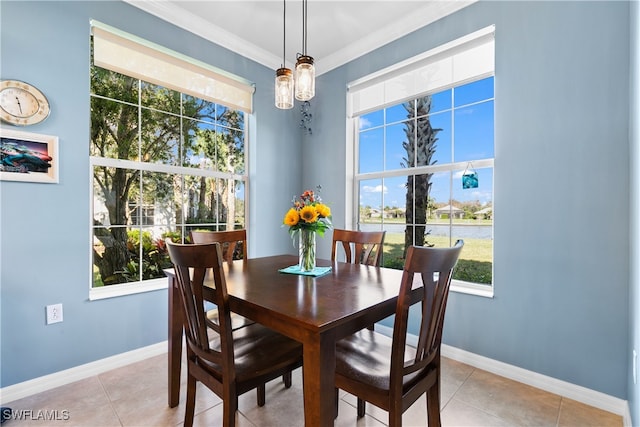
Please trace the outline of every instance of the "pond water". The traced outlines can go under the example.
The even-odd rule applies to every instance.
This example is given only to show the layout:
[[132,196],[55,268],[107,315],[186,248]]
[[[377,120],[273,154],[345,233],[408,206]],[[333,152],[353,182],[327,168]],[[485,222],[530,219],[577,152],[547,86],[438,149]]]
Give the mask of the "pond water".
[[[491,225],[482,225],[466,224],[464,225],[454,225],[450,228],[454,238],[471,239],[492,239],[493,229]],[[450,225],[445,224],[427,224],[426,229],[430,235],[437,236],[449,236]],[[404,224],[394,224],[386,223],[383,228],[389,233],[404,233],[406,225]],[[368,224],[364,223],[359,226],[362,231],[375,231],[380,230],[380,224]]]

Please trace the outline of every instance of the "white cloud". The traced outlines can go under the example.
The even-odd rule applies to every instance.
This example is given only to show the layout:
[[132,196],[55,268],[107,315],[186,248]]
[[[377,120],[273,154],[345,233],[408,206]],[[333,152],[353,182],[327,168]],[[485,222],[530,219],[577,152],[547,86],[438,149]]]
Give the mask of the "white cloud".
[[478,200],[483,204],[485,204],[492,201],[492,193],[487,191],[474,191],[471,198],[472,200],[474,199]]
[[371,122],[365,118],[360,116],[359,123],[360,130],[371,126]]
[[362,191],[368,193],[380,193],[384,192],[385,194],[389,191],[388,190],[386,186],[383,187],[382,185],[379,185],[375,186],[363,186]]

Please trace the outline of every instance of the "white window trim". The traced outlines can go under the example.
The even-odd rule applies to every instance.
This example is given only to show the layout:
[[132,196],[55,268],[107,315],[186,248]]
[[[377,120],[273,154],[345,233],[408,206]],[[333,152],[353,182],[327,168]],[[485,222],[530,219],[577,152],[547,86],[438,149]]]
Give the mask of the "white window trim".
[[191,168],[154,163],[139,162],[128,160],[90,156],[90,162],[91,166],[99,166],[114,167],[153,172],[158,172],[168,174],[174,174],[200,176],[223,179],[231,179],[246,182],[248,176],[220,171],[216,171],[207,169]]
[[[90,301],[105,299],[109,298],[129,295],[158,290],[167,289],[168,287],[168,278],[161,278],[151,279],[139,282],[124,283],[120,284],[99,287],[90,289],[89,296]],[[92,275],[90,280],[93,280]]]
[[[249,189],[248,167],[250,120],[253,109],[253,95],[255,91],[255,83],[210,65],[95,20],[91,20],[91,32],[94,38],[94,65],[136,78],[235,109],[245,112],[244,135],[245,174],[241,174],[194,168],[186,170],[184,167],[90,156],[89,181],[89,199],[93,201],[93,166],[117,167],[144,171],[199,176],[240,181],[244,184],[245,198],[245,222],[248,217],[249,203],[248,197]],[[158,278],[99,287],[93,287],[93,251],[89,249],[89,300],[97,300],[158,290],[167,289],[167,278]],[[146,67],[147,63],[165,66],[173,71],[168,74],[156,74],[157,67]],[[89,209],[89,235],[94,236],[93,209]],[[95,58],[96,51],[99,51],[100,59]],[[180,73],[180,66],[187,72]],[[186,73],[190,78],[184,79]]]
[[[490,285],[476,284],[474,283],[461,281],[456,279],[452,279],[451,284],[450,290],[456,292],[490,298],[494,298],[494,287],[493,283]],[[492,278],[493,276],[493,265],[492,267]]]
[[[351,82],[347,85],[346,152],[345,219],[345,227],[353,229],[357,221],[358,210],[355,206],[354,198],[358,191],[359,182],[363,178],[381,178],[407,175],[407,169],[361,174],[357,174],[356,156],[358,136],[358,116],[414,98],[448,89],[477,79],[494,75],[494,69],[479,72],[471,78],[453,78],[440,84],[432,84],[426,92],[413,93],[413,81],[420,70],[428,69],[444,55],[454,55],[467,49],[472,50],[479,45],[491,44],[492,50],[496,26],[492,25],[416,56]],[[490,298],[494,298],[495,278],[494,273],[495,263],[492,263],[492,283],[488,285],[452,280],[450,291]],[[425,166],[412,169],[412,175],[420,172],[431,173],[456,167],[463,169],[468,162],[460,162],[456,164]],[[366,104],[355,102],[354,97],[367,91],[380,103],[372,107]],[[474,167],[494,167],[494,159],[473,160]],[[393,86],[392,79],[396,82],[400,81],[408,84],[401,84],[389,89],[385,86]],[[495,60],[491,57],[492,68]]]

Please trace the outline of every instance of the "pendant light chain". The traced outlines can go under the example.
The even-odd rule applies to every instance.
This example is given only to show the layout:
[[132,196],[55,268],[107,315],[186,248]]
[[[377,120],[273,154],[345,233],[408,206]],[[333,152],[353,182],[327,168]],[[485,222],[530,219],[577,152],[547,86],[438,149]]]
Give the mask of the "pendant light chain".
[[300,101],[308,101],[314,97],[315,93],[315,70],[313,57],[307,55],[307,18],[308,4],[307,0],[302,0],[302,27],[303,31],[302,46],[302,54],[298,54],[295,70],[295,98]]
[[294,79],[292,71],[286,67],[286,0],[283,0],[283,58],[281,66],[276,72],[275,87],[275,106],[280,109],[288,109],[293,108],[294,102]]
[[302,10],[303,16],[303,55],[307,56],[307,0],[303,0],[303,6]]
[[286,56],[286,0],[283,0],[283,60],[281,66],[281,68],[285,66]]

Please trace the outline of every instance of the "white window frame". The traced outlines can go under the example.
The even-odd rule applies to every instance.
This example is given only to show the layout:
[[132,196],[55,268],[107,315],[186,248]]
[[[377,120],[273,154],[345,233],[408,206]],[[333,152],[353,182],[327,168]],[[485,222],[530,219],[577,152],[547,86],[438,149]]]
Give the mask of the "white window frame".
[[[249,124],[253,106],[252,96],[256,86],[246,80],[137,37],[96,21],[91,21],[93,35],[99,33],[103,40],[113,41],[109,48],[122,46],[138,54],[145,53],[155,60],[165,60],[174,71],[181,66],[190,71],[192,75],[200,78],[204,92],[195,90],[199,85],[192,85],[188,88],[184,87],[180,81],[176,80],[169,82],[160,77],[145,79],[144,71],[128,70],[120,65],[109,64],[108,60],[95,65],[151,83],[170,88],[183,94],[187,94],[238,110],[243,111],[245,115],[243,132],[244,140],[245,173],[239,174],[203,169],[190,168],[137,161],[90,156],[89,178],[89,199],[93,205],[94,198],[93,189],[93,170],[95,166],[115,167],[172,174],[185,174],[239,181],[243,182],[245,198],[244,210],[245,222],[248,217],[249,183],[248,175],[249,153]],[[89,300],[97,300],[157,290],[166,289],[169,284],[165,277],[93,288],[93,243],[94,230],[93,221],[94,217],[93,208],[89,208],[89,233],[91,237],[89,245]],[[119,54],[111,52],[103,58],[119,59]],[[215,85],[213,93],[206,88]],[[140,62],[133,62],[133,67]]]
[[[157,172],[169,174],[184,174],[239,181],[243,182],[245,194],[245,221],[248,213],[248,173],[241,175],[203,169],[188,168],[152,163],[139,162],[127,160],[96,157],[90,155],[90,167],[89,172],[90,192],[89,200],[93,201],[93,166],[121,167],[143,171]],[[93,253],[91,249],[89,253],[90,273],[90,300],[96,300],[139,293],[162,289],[166,289],[168,285],[167,279],[159,278],[99,287],[93,287]],[[245,116],[244,128],[245,164],[246,165],[248,154],[248,124]],[[90,220],[89,219],[91,241],[93,241],[94,229],[93,222],[94,214],[93,208],[89,210]]]
[[[402,176],[407,176],[406,169],[360,174],[356,172],[358,167],[359,117],[367,113],[378,110],[410,100],[495,75],[494,64],[494,42],[495,26],[492,25],[433,49],[414,57],[349,83],[347,92],[346,161],[345,213],[346,227],[353,228],[357,224],[359,208],[358,194],[361,180]],[[489,285],[453,280],[451,286],[452,291],[490,298],[494,297],[495,277],[492,271],[492,283]],[[412,174],[430,173],[454,170],[464,170],[469,161],[441,165],[425,166],[412,168]],[[490,167],[495,171],[494,158],[473,160],[474,168],[483,168]],[[492,270],[495,270],[495,260],[492,260]],[[456,62],[461,64],[456,70]]]

